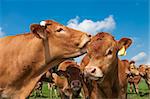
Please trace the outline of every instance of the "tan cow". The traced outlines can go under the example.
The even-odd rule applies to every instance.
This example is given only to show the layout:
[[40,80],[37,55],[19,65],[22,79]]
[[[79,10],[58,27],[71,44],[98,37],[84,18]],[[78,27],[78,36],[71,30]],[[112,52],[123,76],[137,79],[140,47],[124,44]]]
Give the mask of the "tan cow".
[[[121,68],[122,62],[118,57],[118,51],[120,51],[123,47],[125,50],[131,45],[132,41],[132,40],[128,38],[122,38],[121,40],[117,41],[115,40],[113,36],[108,33],[102,32],[100,34],[99,32],[96,36],[92,37],[91,41],[88,46],[87,49],[87,53],[89,61],[85,61],[85,68],[84,72],[85,76],[92,80],[92,90],[91,94],[90,99],[94,99],[113,98],[121,98],[121,96],[118,96],[121,94],[120,91],[122,88],[120,86],[120,73],[118,73],[118,70]],[[124,51],[123,53],[125,53]]]
[[[120,89],[119,98],[122,99],[126,99],[127,97],[127,88],[128,80],[127,82],[128,76],[130,73],[129,69],[130,65],[128,60],[123,60],[122,59],[121,64],[118,68],[119,72],[118,71],[119,77],[119,83]],[[88,92],[87,92],[90,96],[92,91],[93,91],[93,87],[97,87],[94,85],[96,85],[94,81],[92,82],[91,80],[87,79],[86,80],[86,84],[89,90]],[[82,68],[86,68],[85,67],[88,63],[90,59],[87,54],[82,60],[81,64]],[[95,99],[93,96],[92,99]]]
[[144,78],[147,85],[148,85],[149,91],[150,89],[150,66],[149,65],[145,65],[143,64],[141,65],[140,65],[138,69],[140,73],[140,75]]
[[[78,98],[82,88],[84,85],[84,88],[87,92],[87,89],[83,80],[83,75],[81,69],[80,71],[80,67],[79,64],[78,66],[76,62],[69,60],[62,62],[58,67],[58,71],[56,73],[52,73],[52,76],[54,80],[53,81],[55,84],[59,89],[60,94],[62,99],[74,99]],[[86,98],[86,95],[85,96]]]
[[148,86],[149,90],[150,90],[150,64],[146,69],[145,73],[146,71],[145,80],[146,82]]
[[129,70],[131,74],[129,75],[128,80],[128,81],[130,85],[130,92],[133,92],[132,86],[134,86],[135,90],[135,91],[138,95],[139,92],[138,87],[138,85],[141,79],[141,75],[140,77],[139,72],[135,65],[135,62],[133,61],[130,62],[130,66]]
[[30,33],[15,35],[17,36],[10,36],[2,38],[0,38],[0,98],[22,99],[26,98],[30,93],[33,89],[35,85],[42,75],[45,72],[50,68],[57,65],[61,62],[67,58],[76,57],[81,55],[85,53],[86,52],[85,45],[89,42],[90,38],[86,33],[75,30],[50,20],[46,20],[41,22],[41,24],[32,24],[30,27],[31,31]]

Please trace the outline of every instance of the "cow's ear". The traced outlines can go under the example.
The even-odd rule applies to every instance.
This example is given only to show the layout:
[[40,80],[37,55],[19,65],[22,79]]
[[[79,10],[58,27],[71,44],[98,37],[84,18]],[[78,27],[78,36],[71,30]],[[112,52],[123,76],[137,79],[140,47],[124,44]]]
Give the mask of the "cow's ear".
[[119,50],[118,54],[122,56],[125,55],[126,55],[126,49],[131,45],[132,41],[131,39],[127,38],[122,38],[122,39],[118,41],[118,50]]
[[62,76],[67,77],[67,72],[62,70],[60,70],[55,73],[59,76]]
[[38,38],[42,39],[46,39],[47,36],[45,31],[45,27],[38,24],[32,24],[30,27],[31,33],[32,33]]

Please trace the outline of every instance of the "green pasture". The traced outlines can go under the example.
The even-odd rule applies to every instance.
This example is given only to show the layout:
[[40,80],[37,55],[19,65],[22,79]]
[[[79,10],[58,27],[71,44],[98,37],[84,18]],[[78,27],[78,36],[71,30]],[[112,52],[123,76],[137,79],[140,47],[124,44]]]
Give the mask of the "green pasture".
[[[56,89],[54,88],[50,88],[52,89],[48,90],[47,83],[44,83],[42,90],[43,94],[44,95],[39,97],[35,95],[35,92],[33,92],[29,99],[60,99],[59,95]],[[139,85],[139,94],[134,93],[136,92],[130,93],[129,90],[129,84],[128,87],[128,99],[150,99],[150,95],[148,94],[148,90],[149,91],[147,86],[144,80],[142,80]]]

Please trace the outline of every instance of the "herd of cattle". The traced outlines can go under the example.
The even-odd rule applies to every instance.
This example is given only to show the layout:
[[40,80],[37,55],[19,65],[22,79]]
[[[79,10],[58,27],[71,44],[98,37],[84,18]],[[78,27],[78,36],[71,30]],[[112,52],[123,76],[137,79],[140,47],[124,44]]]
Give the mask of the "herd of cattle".
[[[144,78],[150,90],[150,67],[147,65],[141,65],[137,68],[134,61],[124,60],[119,59],[118,55],[125,55],[128,47],[132,44],[132,40],[129,38],[121,38],[120,40],[116,40],[111,34],[104,32],[100,32],[93,36],[83,32],[75,30],[50,20],[46,20],[38,24],[32,24],[30,27],[31,32],[29,33],[12,36],[5,37],[0,39],[0,99],[24,99],[28,97],[33,92],[31,91],[38,89],[40,91],[44,80],[49,83],[49,87],[56,86],[62,99],[74,99],[78,98],[81,92],[84,99],[102,99],[106,98],[110,99],[114,98],[123,99],[127,99],[127,89],[128,81],[130,84],[130,91],[132,91],[132,84],[135,88],[137,93],[139,93],[138,88],[138,84],[142,78]],[[75,61],[71,60],[71,59],[82,55],[86,54],[79,65]]]

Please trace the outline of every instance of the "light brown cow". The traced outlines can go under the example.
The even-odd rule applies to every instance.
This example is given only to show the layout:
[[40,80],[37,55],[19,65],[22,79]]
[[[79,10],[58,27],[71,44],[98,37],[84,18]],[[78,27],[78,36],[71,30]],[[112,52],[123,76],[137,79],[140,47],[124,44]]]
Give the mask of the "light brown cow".
[[139,69],[140,74],[145,80],[145,81],[148,86],[148,87],[150,91],[150,66],[142,64],[141,66],[140,64],[138,71]]
[[[148,86],[149,90],[150,90],[150,65],[147,65],[146,71],[144,72],[146,72],[145,79],[146,82]],[[149,91],[149,92],[150,92],[150,91]]]
[[90,38],[86,33],[75,30],[64,26],[56,22],[50,20],[46,20],[41,22],[41,24],[33,24],[30,26],[31,32],[26,34],[22,34],[14,36],[7,36],[9,37],[0,38],[0,97],[6,98],[17,99],[23,99],[27,97],[33,89],[35,85],[42,75],[43,73],[47,71],[50,67],[58,65],[61,62],[67,58],[76,57],[81,55],[85,53],[86,51],[85,46],[90,39]]
[[121,71],[122,62],[118,57],[118,55],[117,54],[120,49],[125,48],[125,50],[131,45],[132,41],[131,39],[127,38],[122,38],[121,40],[117,41],[115,40],[113,36],[108,33],[102,32],[103,33],[98,33],[96,36],[92,37],[91,41],[88,46],[87,49],[88,54],[87,52],[88,57],[85,59],[89,59],[89,61],[83,61],[86,63],[81,63],[86,65],[85,68],[84,72],[85,76],[92,80],[92,90],[91,94],[90,99],[94,99],[113,98],[121,98],[120,93],[121,88],[120,85],[120,76],[122,76],[118,72],[119,68]]
[[[55,80],[53,80],[55,84],[59,89],[60,94],[62,99],[73,99],[78,98],[79,95],[83,86],[84,86],[84,90],[85,88],[85,84],[83,80],[83,75],[81,69],[80,71],[80,67],[79,64],[78,66],[76,62],[69,60],[62,62],[58,67],[58,71],[56,73],[52,73],[53,79]],[[87,89],[86,90],[87,92]]]
[[130,85],[130,92],[133,92],[132,86],[134,86],[135,90],[135,91],[138,95],[138,92],[139,94],[138,85],[141,79],[141,75],[140,77],[139,72],[135,65],[135,63],[136,62],[132,61],[130,63],[130,69],[129,67],[130,75],[128,77],[128,81]]
[[[130,65],[128,60],[123,60],[122,59],[121,64],[118,68],[119,80],[120,91],[119,96],[120,99],[126,99],[127,97],[127,88],[128,80],[127,82],[128,76],[130,73],[129,69]],[[87,78],[86,81],[87,88],[89,89],[87,93],[88,93],[90,97],[92,91],[94,90],[93,87],[97,87],[96,84],[96,82],[94,81],[92,81]],[[90,59],[88,55],[87,55],[82,59],[81,66],[82,68],[86,68],[85,67],[88,63]],[[92,99],[96,99],[94,98],[92,97]]]

